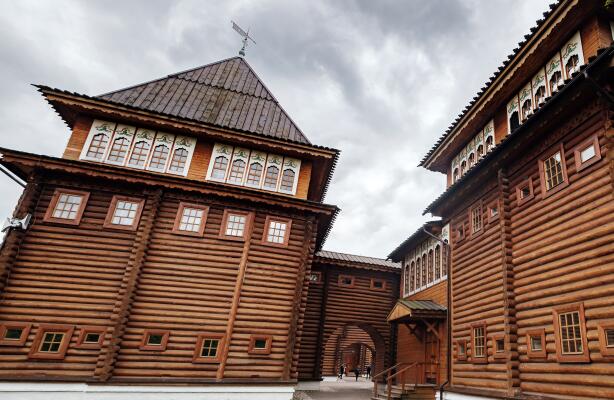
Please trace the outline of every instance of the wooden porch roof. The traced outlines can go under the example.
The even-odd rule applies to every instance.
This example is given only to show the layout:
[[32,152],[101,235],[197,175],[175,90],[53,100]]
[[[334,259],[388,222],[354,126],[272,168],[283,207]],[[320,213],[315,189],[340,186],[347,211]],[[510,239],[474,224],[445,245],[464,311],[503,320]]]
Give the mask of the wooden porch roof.
[[447,314],[447,308],[431,300],[413,300],[399,299],[387,317],[387,322],[411,322],[420,319],[445,319]]

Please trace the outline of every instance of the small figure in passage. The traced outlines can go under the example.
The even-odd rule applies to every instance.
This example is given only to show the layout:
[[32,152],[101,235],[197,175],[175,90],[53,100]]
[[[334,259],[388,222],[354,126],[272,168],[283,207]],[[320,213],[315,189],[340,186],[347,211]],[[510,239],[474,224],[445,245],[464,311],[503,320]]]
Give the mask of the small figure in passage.
[[338,379],[341,380],[343,379],[343,375],[345,371],[345,368],[343,364],[341,364],[339,370],[339,372]]
[[355,367],[357,368],[354,370],[356,381],[358,381],[358,377],[360,376],[361,372],[359,367]]
[[369,366],[371,365],[367,366],[366,371],[366,377],[368,380],[371,376],[371,366]]

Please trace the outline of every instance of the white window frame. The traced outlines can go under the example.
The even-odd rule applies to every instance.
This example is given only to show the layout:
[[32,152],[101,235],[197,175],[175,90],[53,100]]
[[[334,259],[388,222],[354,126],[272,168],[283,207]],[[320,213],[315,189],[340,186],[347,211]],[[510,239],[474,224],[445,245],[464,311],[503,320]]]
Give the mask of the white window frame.
[[[103,162],[106,158],[108,152],[113,138],[113,134],[115,130],[116,123],[96,119],[93,122],[83,147],[79,158],[82,160],[94,161],[97,162]],[[103,154],[101,158],[88,157],[87,154],[92,141],[95,136],[101,133],[107,135],[108,139],[107,145]],[[107,129],[104,129],[106,124]]]
[[[167,171],[168,166],[170,163],[170,159],[172,155],[172,151],[175,139],[175,135],[162,132],[157,132],[156,137],[152,145],[148,159],[146,165],[147,165],[146,169],[149,171],[164,173]],[[169,153],[164,166],[160,168],[155,168],[150,165],[152,160],[155,149],[158,145],[165,145],[168,147]]]
[[[214,146],[208,168],[206,179],[211,181],[220,182],[225,182],[231,163],[234,148],[232,146],[224,144],[216,143]],[[225,173],[223,178],[216,178],[212,177],[213,167],[215,163],[215,159],[220,156],[227,157],[228,162]]]
[[[135,135],[136,127],[122,124],[118,124],[115,129],[114,134],[107,147],[104,163],[113,165],[124,166],[127,162],[128,158],[131,153],[133,142]],[[123,138],[128,139],[128,147],[124,156],[122,160],[116,161],[112,161],[108,159],[111,153],[111,150],[116,140],[122,139]]]
[[[247,175],[249,165],[250,151],[248,148],[235,147],[227,169],[226,176],[226,183],[239,186],[243,186],[245,182]],[[232,170],[233,163],[238,160],[244,161],[245,165],[243,168],[242,178],[240,182],[230,181],[230,174]]]
[[[283,166],[280,171],[280,175],[278,181],[278,192],[282,193],[294,195],[296,194],[297,184],[298,184],[301,161],[295,158],[285,157],[283,161]],[[292,188],[290,191],[282,190],[281,185],[282,180],[284,171],[288,169],[294,171],[294,178]]]
[[[139,128],[136,132],[135,136],[126,161],[126,166],[131,168],[140,169],[145,169],[149,160],[149,158],[153,148],[153,143],[155,136],[155,131]],[[149,149],[148,149],[146,157],[142,166],[130,163],[136,144],[140,142],[145,142],[149,144]]]
[[[563,75],[568,79],[572,77],[567,75],[566,66],[568,61],[572,56],[577,55],[578,57],[578,64],[574,72],[580,71],[580,66],[584,64],[584,58],[582,46],[581,36],[578,30],[565,44],[561,49],[561,58],[562,62],[561,67],[563,71]],[[572,50],[568,51],[568,46],[575,46]]]
[[[167,173],[174,175],[187,176],[189,171],[197,140],[194,138],[179,135],[175,137],[175,138],[169,157],[167,161]],[[170,170],[171,162],[176,150],[183,149],[187,151],[188,153],[184,168],[182,172],[176,172]],[[150,151],[153,152],[153,145]]]
[[[262,189],[268,191],[277,192],[279,187],[282,172],[283,164],[283,157],[279,155],[272,154],[268,154],[263,174],[262,183]],[[274,166],[279,169],[279,173],[277,177],[277,181],[275,187],[271,188],[265,187],[265,183],[267,171],[270,166]]]

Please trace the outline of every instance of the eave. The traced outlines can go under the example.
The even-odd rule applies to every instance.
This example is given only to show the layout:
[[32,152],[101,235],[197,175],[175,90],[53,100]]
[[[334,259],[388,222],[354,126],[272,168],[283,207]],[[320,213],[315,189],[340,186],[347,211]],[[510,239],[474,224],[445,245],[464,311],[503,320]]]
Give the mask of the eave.
[[351,261],[347,260],[342,260],[325,257],[315,254],[313,262],[325,266],[331,266],[347,268],[353,268],[374,271],[386,272],[396,274],[400,274],[401,272],[400,265],[385,265],[362,262]]
[[440,220],[426,222],[423,225],[393,250],[388,256],[389,259],[395,262],[401,262],[411,249],[420,243],[429,238],[429,235],[425,234],[425,230],[432,234],[436,234],[440,233],[433,230],[438,229],[440,230],[444,223]]

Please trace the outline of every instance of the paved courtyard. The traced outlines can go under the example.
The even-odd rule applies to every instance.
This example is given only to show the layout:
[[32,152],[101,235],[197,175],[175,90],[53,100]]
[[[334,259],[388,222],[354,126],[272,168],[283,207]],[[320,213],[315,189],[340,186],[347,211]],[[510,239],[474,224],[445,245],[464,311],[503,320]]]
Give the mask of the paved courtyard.
[[298,390],[295,395],[295,400],[366,400],[370,399],[373,386],[372,381],[366,381],[365,378],[360,378],[357,383],[354,378],[347,377],[342,381],[332,381],[326,380],[319,383],[319,390]]

